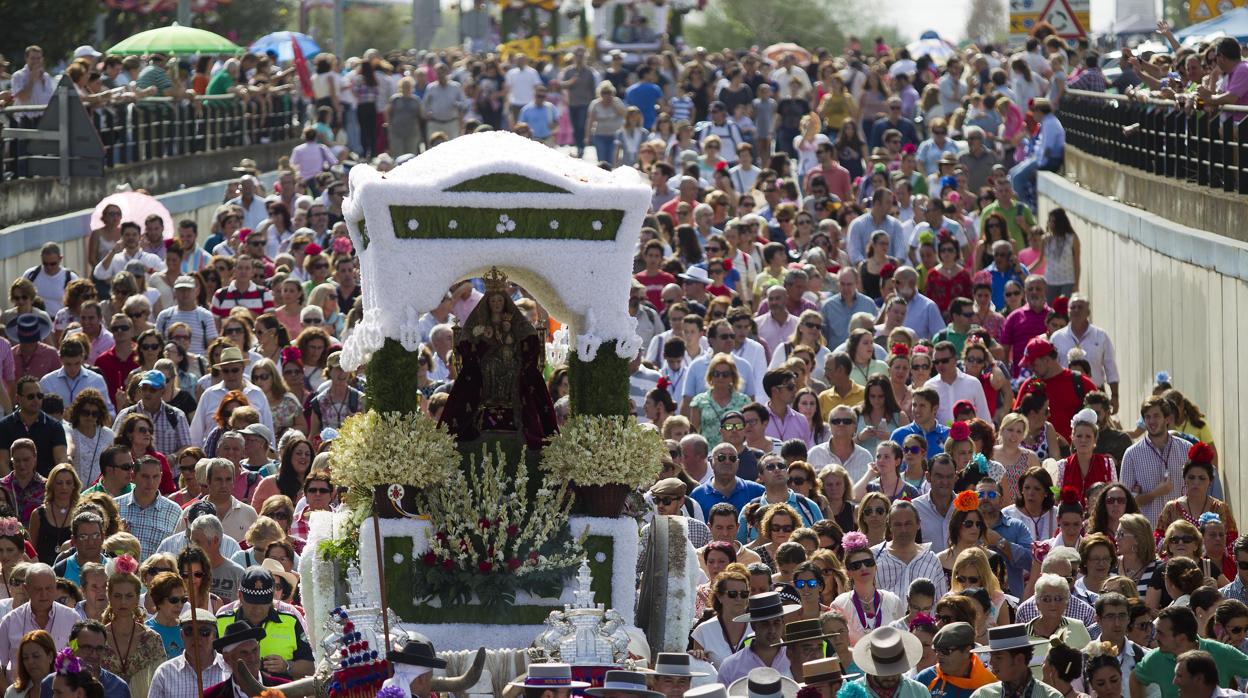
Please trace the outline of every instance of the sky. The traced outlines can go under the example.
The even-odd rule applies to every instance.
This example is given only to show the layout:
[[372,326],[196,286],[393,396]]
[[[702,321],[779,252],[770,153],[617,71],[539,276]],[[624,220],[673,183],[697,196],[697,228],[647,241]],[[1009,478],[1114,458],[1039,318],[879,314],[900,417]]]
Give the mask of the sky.
[[[884,20],[894,23],[908,40],[915,40],[924,30],[935,29],[941,36],[957,42],[964,38],[965,27],[970,3],[964,0],[891,0],[883,5],[886,9]],[[1092,25],[1094,30],[1104,30],[1112,22],[1116,0],[1091,0]]]

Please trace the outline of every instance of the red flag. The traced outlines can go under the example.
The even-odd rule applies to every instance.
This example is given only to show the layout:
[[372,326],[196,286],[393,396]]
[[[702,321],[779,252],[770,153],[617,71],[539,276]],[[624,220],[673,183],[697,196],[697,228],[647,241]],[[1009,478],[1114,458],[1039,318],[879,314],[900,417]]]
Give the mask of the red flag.
[[313,92],[310,73],[306,58],[303,54],[296,38],[292,35],[291,39],[294,58],[294,65],[296,69],[304,96],[309,99],[313,97]]

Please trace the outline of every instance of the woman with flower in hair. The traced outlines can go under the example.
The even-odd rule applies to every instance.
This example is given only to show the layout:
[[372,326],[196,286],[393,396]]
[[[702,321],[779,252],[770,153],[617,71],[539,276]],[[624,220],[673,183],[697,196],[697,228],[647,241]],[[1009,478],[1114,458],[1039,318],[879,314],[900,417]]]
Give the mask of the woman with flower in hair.
[[1238,573],[1238,566],[1231,548],[1231,543],[1238,537],[1229,535],[1226,525],[1218,514],[1207,512],[1200,516],[1197,525],[1202,535],[1204,544],[1204,557],[1216,564],[1220,564],[1223,576],[1233,581]]
[[961,553],[966,550],[979,546],[986,547],[986,528],[983,518],[978,509],[980,496],[973,490],[964,490],[955,495],[953,503],[954,511],[948,525],[948,548],[936,554],[945,571],[947,583],[952,581],[954,565]]
[[882,230],[876,230],[871,234],[866,257],[860,262],[858,268],[862,293],[875,300],[878,306],[886,296],[882,292],[884,278],[891,278],[892,274],[901,264],[899,260],[894,257],[889,256],[890,244],[889,234]]
[[846,617],[850,644],[855,644],[865,635],[876,629],[890,624],[906,614],[906,607],[902,599],[890,591],[876,588],[876,561],[866,535],[859,532],[849,532],[842,540],[846,568],[852,588],[839,596],[832,603],[833,608],[838,610]]
[[[1049,651],[1043,662],[1042,669],[1043,680],[1045,684],[1055,689],[1065,698],[1091,698],[1085,693],[1074,691],[1072,683],[1083,674],[1084,656],[1080,650],[1067,645],[1063,639],[1054,638],[1051,642]],[[1083,647],[1082,642],[1075,647]]]
[[101,657],[101,666],[127,682],[133,695],[146,695],[156,668],[167,656],[163,641],[158,633],[144,625],[147,615],[139,601],[142,590],[141,580],[136,576],[139,564],[130,555],[122,555],[110,561],[107,587],[109,604],[102,619],[106,627],[106,645]]
[[13,517],[2,517],[0,521],[0,574],[4,589],[0,599],[7,599],[13,596],[9,588],[8,579],[14,568],[22,559],[25,552],[25,533],[19,521]]
[[13,662],[16,669],[16,679],[4,693],[4,698],[37,698],[42,680],[52,671],[56,650],[54,640],[46,630],[31,630],[22,637],[16,656],[17,661]]
[[886,362],[890,387],[899,409],[909,418],[913,392],[910,383],[912,369],[910,355],[912,350],[905,345],[899,343],[893,345]]
[[643,407],[646,421],[653,424],[661,431],[666,420],[677,412],[677,406],[670,393],[671,381],[665,376],[661,376],[655,388],[651,389],[646,395]]
[[1058,485],[1064,492],[1069,487],[1079,499],[1080,503],[1086,505],[1088,489],[1096,483],[1111,482],[1116,479],[1116,469],[1112,458],[1106,454],[1094,453],[1099,431],[1096,412],[1089,408],[1084,408],[1075,414],[1071,421],[1071,440],[1073,448],[1072,454],[1063,461],[1059,470]]
[[[1180,557],[1186,557],[1197,562],[1201,571],[1206,579],[1219,588],[1230,582],[1222,573],[1220,561],[1216,563],[1203,557],[1204,546],[1203,537],[1196,526],[1184,520],[1178,520],[1170,524],[1161,540],[1160,555],[1165,560]],[[1163,606],[1168,604],[1168,600],[1163,595]]]
[[956,421],[951,426],[943,448],[945,453],[949,455],[953,460],[957,477],[954,488],[955,491],[973,490],[981,479],[988,476],[999,482],[1005,477],[1005,468],[996,462],[988,460],[983,454],[978,452],[969,424],[963,421]]
[[[961,246],[949,231],[942,229],[937,239],[937,250],[939,262],[927,275],[924,294],[934,302],[943,314],[948,312],[955,298],[964,298],[969,300],[972,295],[973,286],[971,276],[968,270],[962,263]],[[941,207],[943,204],[940,200],[929,201],[929,206]],[[970,303],[966,303],[966,312],[970,311]]]
[[[52,665],[55,676],[52,686],[52,694],[57,698],[104,698],[104,687],[96,677],[82,666],[73,649],[66,647],[57,653]],[[131,689],[131,695],[145,695],[147,693],[137,694]]]
[[1122,670],[1118,658],[1120,649],[1111,643],[1097,641],[1088,643],[1082,651],[1085,658],[1083,673],[1084,687],[1092,692],[1092,698],[1119,698],[1123,695]]
[[1157,521],[1157,530],[1165,532],[1170,524],[1178,520],[1184,520],[1195,526],[1199,523],[1201,515],[1207,512],[1217,514],[1232,540],[1237,536],[1237,525],[1230,508],[1226,503],[1210,495],[1210,488],[1217,474],[1213,462],[1215,453],[1212,447],[1202,442],[1198,442],[1189,448],[1187,462],[1183,468],[1183,495],[1168,502],[1163,509]]

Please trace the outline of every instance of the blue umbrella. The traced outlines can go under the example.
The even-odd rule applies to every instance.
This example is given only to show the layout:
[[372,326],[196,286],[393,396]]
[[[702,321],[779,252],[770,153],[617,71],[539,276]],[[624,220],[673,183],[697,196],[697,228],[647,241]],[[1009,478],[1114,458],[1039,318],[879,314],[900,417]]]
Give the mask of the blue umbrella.
[[251,53],[262,54],[271,50],[276,52],[279,62],[284,63],[292,61],[294,56],[291,40],[294,39],[299,45],[304,56],[309,59],[321,52],[321,48],[313,38],[305,34],[288,31],[277,31],[258,39],[250,45],[248,49]]

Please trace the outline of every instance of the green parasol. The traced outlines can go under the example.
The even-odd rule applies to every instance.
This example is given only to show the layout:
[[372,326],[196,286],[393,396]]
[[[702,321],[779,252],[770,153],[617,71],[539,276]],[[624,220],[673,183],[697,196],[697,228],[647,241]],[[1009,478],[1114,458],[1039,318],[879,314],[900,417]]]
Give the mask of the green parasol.
[[170,26],[148,30],[134,35],[109,48],[106,53],[114,55],[139,55],[160,53],[172,56],[203,54],[215,55],[226,54],[242,54],[244,49],[225,38],[212,32],[191,27],[184,27],[175,22]]

